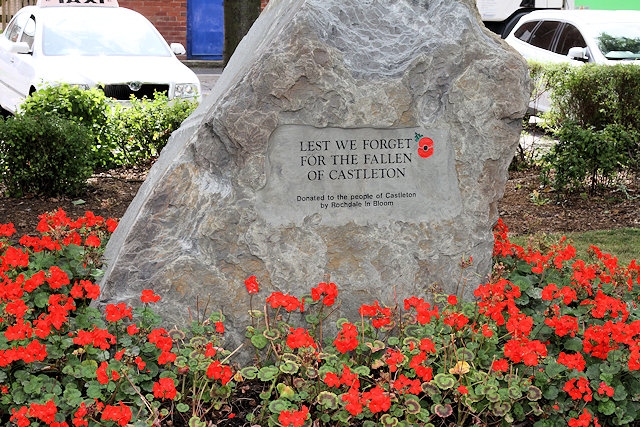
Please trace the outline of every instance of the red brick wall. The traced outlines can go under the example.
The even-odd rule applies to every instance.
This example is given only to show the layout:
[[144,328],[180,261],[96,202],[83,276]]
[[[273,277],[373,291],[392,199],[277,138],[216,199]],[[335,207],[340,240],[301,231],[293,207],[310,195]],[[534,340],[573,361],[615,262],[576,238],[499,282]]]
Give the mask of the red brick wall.
[[187,48],[187,0],[118,0],[120,6],[134,10],[140,13],[152,22],[168,43],[178,42],[183,44]]

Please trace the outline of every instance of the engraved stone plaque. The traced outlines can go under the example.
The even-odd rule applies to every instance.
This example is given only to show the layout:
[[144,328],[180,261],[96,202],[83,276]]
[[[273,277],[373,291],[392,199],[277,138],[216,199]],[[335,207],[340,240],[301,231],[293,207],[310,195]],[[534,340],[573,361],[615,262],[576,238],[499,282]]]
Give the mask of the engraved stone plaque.
[[267,175],[265,188],[257,192],[257,209],[269,223],[280,225],[290,223],[301,224],[307,216],[318,215],[323,225],[341,225],[351,222],[361,225],[392,220],[415,222],[427,221],[435,216],[444,219],[456,217],[461,211],[461,198],[456,177],[453,151],[445,131],[438,129],[405,128],[391,129],[360,128],[356,129],[324,128],[296,125],[287,125],[276,128],[269,139],[267,154]]

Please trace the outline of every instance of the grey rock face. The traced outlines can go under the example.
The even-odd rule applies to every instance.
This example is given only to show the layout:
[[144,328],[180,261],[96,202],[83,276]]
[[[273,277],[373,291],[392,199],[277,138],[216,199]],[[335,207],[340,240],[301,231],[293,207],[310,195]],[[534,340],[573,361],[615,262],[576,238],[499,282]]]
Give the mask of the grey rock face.
[[[133,301],[148,287],[164,297],[158,309],[170,324],[183,324],[196,309],[196,300],[212,299],[210,306],[226,313],[229,349],[242,339],[249,305],[243,279],[255,274],[261,283],[263,298],[276,290],[300,296],[328,276],[341,288],[342,314],[353,318],[362,303],[379,302],[392,305],[411,295],[429,298],[435,286],[468,299],[491,270],[492,228],[497,219],[497,202],[503,194],[509,164],[516,148],[529,95],[529,79],[525,61],[481,25],[473,0],[272,0],[238,48],[212,92],[170,140],[108,244],[106,256],[109,267],[102,284],[104,302]],[[460,262],[473,256],[473,266],[462,270]]]

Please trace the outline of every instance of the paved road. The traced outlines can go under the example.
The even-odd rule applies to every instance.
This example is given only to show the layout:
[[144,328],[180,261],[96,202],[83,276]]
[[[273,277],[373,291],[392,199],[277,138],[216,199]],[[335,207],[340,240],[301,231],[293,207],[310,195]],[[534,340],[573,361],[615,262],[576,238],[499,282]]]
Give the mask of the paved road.
[[219,77],[222,72],[222,68],[201,68],[191,68],[197,75],[200,80],[201,84],[202,95],[205,96],[209,94],[217,81]]

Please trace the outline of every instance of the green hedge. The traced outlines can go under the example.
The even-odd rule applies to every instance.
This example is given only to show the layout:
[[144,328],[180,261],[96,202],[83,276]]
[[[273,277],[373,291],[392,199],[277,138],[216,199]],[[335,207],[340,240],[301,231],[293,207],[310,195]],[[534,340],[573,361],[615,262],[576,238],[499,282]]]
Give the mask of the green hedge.
[[162,150],[171,135],[198,105],[194,102],[183,100],[169,101],[165,94],[155,94],[154,99],[131,100],[128,109],[108,98],[98,89],[85,90],[71,85],[59,85],[45,88],[31,95],[20,107],[17,115],[0,121],[0,190],[11,196],[21,196],[28,193],[44,195],[64,195],[75,196],[83,191],[87,179],[95,170],[125,166],[139,166],[148,164]]
[[41,116],[20,116],[4,120],[0,119],[0,181],[5,187],[9,196],[21,197],[27,193],[53,195],[66,194],[72,196],[79,194],[85,187],[87,179],[92,175],[94,160],[92,150],[92,135],[87,127],[76,122],[54,115],[45,115]]
[[637,177],[640,158],[640,67],[633,64],[602,65],[590,64],[575,66],[568,64],[545,64],[529,62],[534,88],[531,99],[550,89],[552,105],[550,111],[544,114],[545,125],[558,141],[544,157],[543,176],[559,194],[569,191],[584,191],[594,195],[600,188],[620,185],[626,180]]

